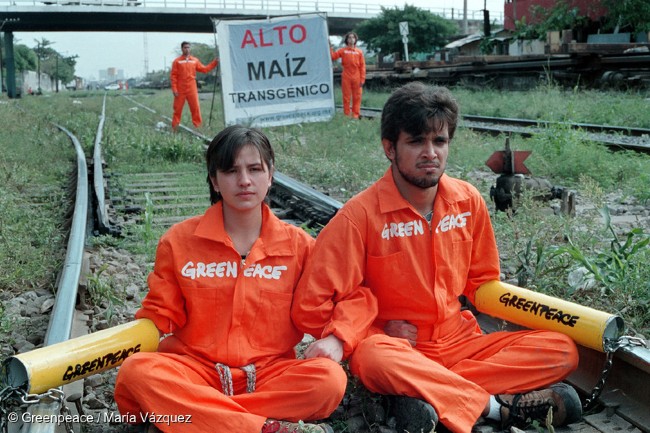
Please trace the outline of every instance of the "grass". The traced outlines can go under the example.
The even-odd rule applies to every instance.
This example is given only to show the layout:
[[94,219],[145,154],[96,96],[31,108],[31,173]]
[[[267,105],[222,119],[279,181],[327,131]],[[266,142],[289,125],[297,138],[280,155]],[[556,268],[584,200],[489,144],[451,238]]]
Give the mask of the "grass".
[[68,186],[72,181],[70,161],[75,159],[74,149],[65,135],[59,134],[46,122],[38,118],[26,119],[24,113],[11,104],[0,104],[0,142],[2,158],[0,158],[0,261],[2,269],[0,276],[0,292],[22,291],[31,286],[40,287],[50,287],[54,284],[65,250],[65,239],[60,229],[67,211],[69,196]]
[[[585,134],[555,124],[532,138],[511,137],[511,149],[533,151],[526,163],[534,175],[578,192],[579,202],[589,201],[595,205],[586,218],[574,219],[551,213],[547,207],[525,194],[515,215],[493,213],[493,220],[506,276],[513,283],[622,315],[634,334],[650,336],[650,301],[647,234],[640,228],[621,233],[613,231],[601,211],[608,192],[621,191],[621,201],[634,199],[647,206],[650,163],[648,156],[629,152],[613,152],[589,141]],[[63,250],[55,224],[63,218],[62,206],[71,146],[41,120],[35,120],[33,128],[18,128],[25,116],[15,106],[23,106],[30,118],[54,120],[77,134],[90,155],[103,93],[79,93],[0,102],[0,122],[9,127],[0,129],[4,157],[0,163],[0,230],[0,254],[3,260],[2,291],[36,280],[50,285],[59,255],[45,249]],[[378,120],[351,121],[338,113],[332,121],[264,129],[275,148],[277,169],[344,201],[379,178],[389,166],[380,145]],[[203,142],[186,134],[170,134],[168,128],[156,128],[161,115],[171,116],[172,97],[170,92],[130,92],[131,98],[156,110],[155,114],[124,97],[107,97],[107,115],[103,144],[105,160],[111,171],[124,177],[141,172],[189,172],[199,188],[204,186]],[[461,88],[452,89],[464,114],[469,114],[650,127],[648,92],[602,92],[544,86],[529,92],[478,91]],[[473,181],[489,202],[489,191],[496,178],[484,164],[494,151],[503,149],[505,137],[484,136],[463,128],[462,123],[451,146],[448,171],[451,175]],[[144,223],[133,238],[97,240],[152,257],[160,231]],[[205,124],[200,131],[210,138],[224,126],[220,94],[212,105],[211,93],[200,99]],[[390,93],[365,91],[363,106],[381,107]],[[33,254],[27,244],[44,248]],[[191,124],[187,108],[182,123]],[[31,156],[25,156],[23,149],[32,149]],[[340,102],[340,88],[335,95]]]

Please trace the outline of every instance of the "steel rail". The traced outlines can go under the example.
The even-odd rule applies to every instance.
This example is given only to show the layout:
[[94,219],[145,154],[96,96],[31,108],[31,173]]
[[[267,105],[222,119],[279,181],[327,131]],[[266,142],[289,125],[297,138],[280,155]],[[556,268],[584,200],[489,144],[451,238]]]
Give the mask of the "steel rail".
[[587,132],[616,134],[620,134],[639,137],[645,136],[650,137],[650,129],[621,126],[566,122],[557,122],[540,120],[508,118],[500,118],[488,116],[468,115],[463,115],[462,118],[467,121],[482,122],[498,124],[533,127],[568,126],[573,129],[579,129]]
[[[87,225],[89,209],[89,196],[88,173],[85,154],[79,141],[70,131],[60,125],[53,125],[68,135],[75,148],[77,165],[76,178],[76,189],[73,216],[67,246],[66,255],[58,285],[55,301],[43,345],[47,346],[65,341],[70,338],[78,288],[81,275],[84,251],[87,234]],[[28,411],[33,415],[43,416],[48,419],[61,412],[62,402],[56,399],[45,399],[40,402],[29,406]],[[57,429],[57,424],[53,422],[31,422],[24,425],[20,432],[37,433],[54,433]]]
[[106,97],[106,92],[103,99],[102,109],[94,143],[93,160],[93,174],[94,196],[96,200],[96,220],[99,233],[104,234],[117,234],[111,224],[108,215],[106,204],[106,198],[104,184],[102,149],[103,129],[105,121]]
[[[621,126],[563,122],[558,122],[539,120],[507,118],[500,118],[487,116],[469,115],[462,115],[462,126],[480,132],[496,135],[512,133],[527,137],[531,137],[546,128],[554,126],[563,126],[582,131],[586,133],[589,140],[599,143],[614,149],[620,149],[633,150],[650,154],[650,129]],[[381,116],[381,109],[371,108],[361,108],[361,117],[375,118]]]

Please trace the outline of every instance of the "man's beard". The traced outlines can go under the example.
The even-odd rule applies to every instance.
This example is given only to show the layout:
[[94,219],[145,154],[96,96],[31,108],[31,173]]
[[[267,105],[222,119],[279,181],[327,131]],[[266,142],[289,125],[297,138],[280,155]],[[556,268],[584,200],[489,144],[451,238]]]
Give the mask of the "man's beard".
[[395,164],[398,171],[402,177],[409,183],[413,185],[422,189],[427,189],[435,186],[439,183],[440,177],[431,178],[429,177],[417,177],[413,175],[405,173],[401,170],[399,154],[398,155],[397,150],[395,147]]
[[399,165],[397,165],[398,171],[403,178],[409,183],[413,185],[422,189],[427,189],[435,186],[439,183],[440,177],[431,178],[423,177],[418,177],[405,173],[400,169]]

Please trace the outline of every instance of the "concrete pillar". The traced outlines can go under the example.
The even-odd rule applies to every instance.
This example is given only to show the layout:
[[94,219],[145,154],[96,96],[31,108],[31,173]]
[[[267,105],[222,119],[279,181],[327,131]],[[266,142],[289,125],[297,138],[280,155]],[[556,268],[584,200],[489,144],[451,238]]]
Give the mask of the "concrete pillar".
[[5,48],[5,54],[4,63],[6,70],[6,78],[7,96],[10,98],[15,98],[18,96],[16,90],[16,81],[15,68],[13,42],[14,38],[13,36],[13,32],[5,32],[4,36]]

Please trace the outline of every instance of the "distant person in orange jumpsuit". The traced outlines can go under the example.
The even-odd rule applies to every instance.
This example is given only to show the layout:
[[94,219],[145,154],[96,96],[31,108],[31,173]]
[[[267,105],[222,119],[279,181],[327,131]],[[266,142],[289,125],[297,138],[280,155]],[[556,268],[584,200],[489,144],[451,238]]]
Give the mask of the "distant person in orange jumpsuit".
[[350,357],[349,368],[371,392],[387,395],[400,432],[429,432],[440,422],[453,433],[469,433],[480,416],[508,425],[522,425],[534,420],[543,424],[552,409],[554,426],[575,422],[581,418],[581,402],[574,388],[561,382],[579,365],[576,344],[567,335],[548,331],[496,332],[482,335],[472,312],[463,308],[459,296],[464,295],[471,302],[479,286],[500,277],[499,255],[487,207],[479,191],[471,184],[444,174],[451,142],[458,122],[458,105],[447,89],[412,82],[393,92],[383,109],[381,124],[382,146],[391,165],[380,180],[348,201],[319,234],[312,257],[297,288],[292,309],[293,320],[304,331],[321,337],[304,351],[307,358],[323,357],[337,361]]
[[185,102],[187,101],[191,113],[193,125],[197,127],[201,126],[202,120],[200,109],[196,79],[196,72],[207,73],[214,69],[219,62],[216,58],[206,66],[201,63],[198,59],[190,54],[191,46],[189,42],[184,41],[181,45],[182,55],[176,58],[172,64],[170,78],[172,91],[174,96],[172,125],[172,129],[176,130],[181,121],[181,117]]
[[343,105],[343,110],[345,115],[358,119],[360,115],[362,92],[366,77],[365,59],[362,50],[356,48],[358,37],[355,32],[350,32],[345,37],[346,46],[335,51],[331,49],[331,60],[341,59],[343,70],[341,81]]
[[327,424],[302,424],[301,420],[325,419],[336,409],[343,397],[347,381],[346,373],[337,362],[324,358],[297,359],[294,348],[305,336],[292,322],[290,311],[294,290],[315,242],[305,231],[278,219],[264,202],[272,182],[274,167],[274,154],[266,136],[257,130],[236,125],[223,129],[208,146],[206,157],[211,205],[204,214],[174,225],[160,238],[153,271],[148,278],[149,291],[135,317],[151,319],[164,337],[157,352],[138,353],[127,359],[119,370],[115,388],[115,400],[122,416],[132,416],[139,420],[148,414],[162,415],[147,429],[154,431],[193,433],[217,432],[248,433],[300,433],[303,427],[313,433],[333,433]]

